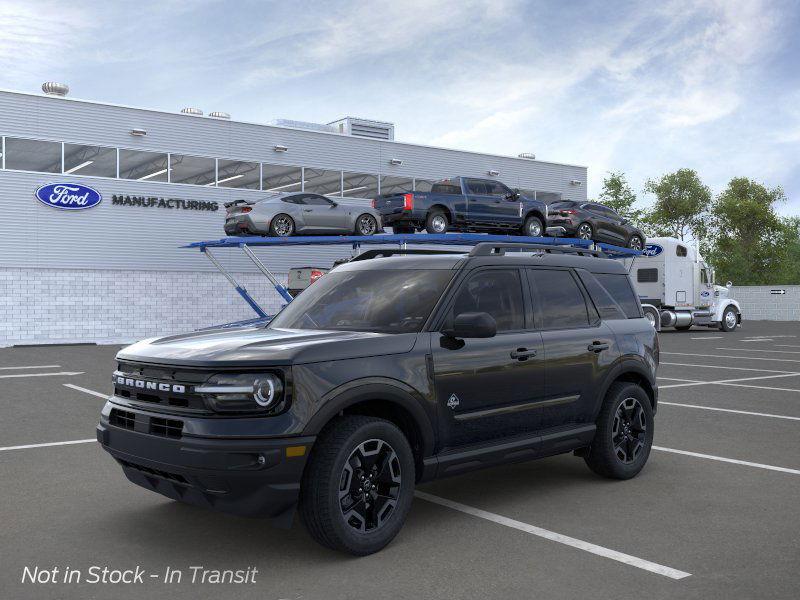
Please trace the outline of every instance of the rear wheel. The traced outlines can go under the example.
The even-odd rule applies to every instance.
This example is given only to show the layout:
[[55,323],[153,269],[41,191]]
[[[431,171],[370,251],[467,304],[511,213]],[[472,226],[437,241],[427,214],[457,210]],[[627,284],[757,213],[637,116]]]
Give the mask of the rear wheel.
[[321,544],[333,549],[360,556],[377,552],[393,539],[404,523],[412,502],[415,479],[415,469],[413,455],[407,439],[394,424],[378,418],[352,415],[338,418],[325,429],[315,444],[301,483],[300,513],[312,537]]
[[533,216],[529,216],[525,221],[522,230],[522,235],[530,237],[541,237],[544,233],[544,226],[542,221],[539,217]]
[[359,216],[356,221],[355,228],[355,235],[370,236],[377,233],[378,226],[377,221],[374,216],[365,213]]
[[443,211],[436,209],[429,212],[426,221],[426,232],[433,234],[441,234],[446,233],[449,223],[448,218]]
[[724,311],[722,320],[719,327],[721,331],[728,332],[732,332],[737,328],[738,324],[738,320],[736,311],[732,307],[728,306]]
[[269,231],[271,236],[282,237],[288,237],[294,234],[295,229],[295,225],[292,218],[285,214],[278,214],[271,220]]
[[626,382],[617,382],[612,385],[606,396],[596,423],[597,427],[595,436],[584,459],[591,470],[602,476],[618,479],[629,479],[638,474],[644,466],[648,458],[653,441],[654,425],[653,413],[648,395],[638,384]]
[[589,240],[593,239],[594,233],[592,226],[588,223],[584,222],[579,225],[576,232],[576,237],[580,239]]

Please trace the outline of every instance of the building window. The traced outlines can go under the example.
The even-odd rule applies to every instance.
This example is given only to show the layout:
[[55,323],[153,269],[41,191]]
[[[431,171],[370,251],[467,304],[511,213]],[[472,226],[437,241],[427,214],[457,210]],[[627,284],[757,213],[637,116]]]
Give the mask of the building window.
[[375,175],[354,173],[350,172],[343,172],[343,187],[342,196],[352,198],[375,198],[378,194],[378,177]]
[[64,147],[64,174],[70,174],[116,178],[117,174],[117,152],[116,148],[70,144],[66,143]]
[[199,157],[177,154],[170,154],[170,183],[176,183],[211,186],[215,184],[216,168],[216,160],[212,158]]
[[302,190],[302,169],[298,167],[280,165],[262,164],[262,190],[273,192],[297,192]]
[[49,173],[62,173],[62,143],[6,137],[5,142],[5,169],[35,171]]
[[341,196],[341,171],[335,171],[305,167],[304,172],[304,191],[324,195]]
[[218,164],[218,173],[217,186],[222,187],[252,189],[258,190],[260,186],[260,167],[259,163],[228,160],[219,159]]
[[143,180],[155,182],[168,182],[168,155],[163,153],[141,151],[121,149],[119,152],[119,177],[124,179],[139,180]]
[[436,180],[422,179],[414,179],[414,191],[425,192],[430,192],[434,183],[436,183]]
[[380,178],[380,194],[399,194],[413,191],[413,178],[390,176],[387,175]]

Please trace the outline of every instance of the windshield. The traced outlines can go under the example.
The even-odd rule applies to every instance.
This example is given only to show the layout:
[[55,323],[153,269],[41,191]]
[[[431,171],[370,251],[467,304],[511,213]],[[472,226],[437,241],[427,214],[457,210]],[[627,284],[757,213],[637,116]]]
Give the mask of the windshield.
[[385,333],[407,333],[420,331],[454,272],[450,270],[402,270],[335,271],[325,275],[303,292],[271,321],[269,328],[358,331],[365,331]]

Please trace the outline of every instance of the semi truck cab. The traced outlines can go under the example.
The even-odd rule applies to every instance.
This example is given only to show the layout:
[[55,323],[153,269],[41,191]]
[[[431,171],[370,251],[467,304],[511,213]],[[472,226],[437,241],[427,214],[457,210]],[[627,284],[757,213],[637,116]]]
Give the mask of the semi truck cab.
[[662,327],[673,327],[679,330],[688,330],[694,325],[720,328],[724,331],[732,331],[741,324],[742,316],[739,304],[730,297],[730,283],[727,287],[715,285],[714,270],[704,261],[696,249],[675,237],[650,238],[641,256],[631,259],[630,273],[646,314],[659,331]]

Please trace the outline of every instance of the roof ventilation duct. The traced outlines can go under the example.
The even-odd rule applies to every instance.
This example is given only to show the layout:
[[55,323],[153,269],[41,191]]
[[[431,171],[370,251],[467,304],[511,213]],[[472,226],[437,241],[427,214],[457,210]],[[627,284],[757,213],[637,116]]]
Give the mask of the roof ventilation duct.
[[376,121],[352,117],[345,117],[329,124],[335,127],[337,132],[357,137],[363,137],[367,138],[392,141],[394,140],[394,123]]
[[191,107],[187,107],[180,110],[181,113],[189,115],[197,116],[201,116],[204,114],[202,110],[197,108]]
[[46,82],[42,84],[42,89],[45,94],[53,96],[65,97],[69,92],[69,86],[66,84],[54,82]]
[[225,119],[229,120],[231,117],[230,113],[218,111],[216,111],[209,113],[208,117],[219,119]]

